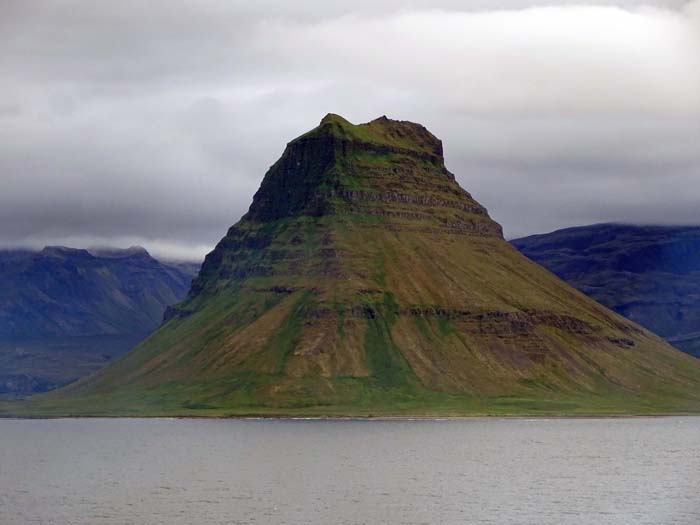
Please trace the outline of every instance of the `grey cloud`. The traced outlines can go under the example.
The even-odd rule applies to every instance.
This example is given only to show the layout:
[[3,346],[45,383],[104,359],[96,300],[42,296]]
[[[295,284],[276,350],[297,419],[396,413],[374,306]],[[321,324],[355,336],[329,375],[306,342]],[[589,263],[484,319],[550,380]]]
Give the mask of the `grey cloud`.
[[0,101],[0,245],[73,244],[141,244],[165,255],[201,255],[244,213],[267,167],[277,159],[287,141],[316,125],[325,112],[337,112],[358,123],[382,115],[421,122],[444,140],[447,165],[512,236],[577,224],[609,220],[700,223],[700,2],[597,2],[584,6],[571,2],[488,1],[230,2],[223,1],[101,2],[50,0],[40,2],[8,0],[0,20]]

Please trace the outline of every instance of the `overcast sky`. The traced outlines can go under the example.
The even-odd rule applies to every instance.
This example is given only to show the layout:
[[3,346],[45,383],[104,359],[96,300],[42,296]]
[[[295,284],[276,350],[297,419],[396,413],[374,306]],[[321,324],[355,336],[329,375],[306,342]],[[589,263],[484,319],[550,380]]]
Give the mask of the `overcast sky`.
[[179,1],[115,1],[3,0],[0,27],[0,245],[142,245],[160,256],[199,257],[207,252],[246,210],[267,168],[280,156],[287,142],[317,124],[330,111],[359,124],[382,115],[422,123],[443,140],[447,166],[512,237],[594,222],[700,223],[700,1],[631,1],[579,3],[505,0],[459,1]]

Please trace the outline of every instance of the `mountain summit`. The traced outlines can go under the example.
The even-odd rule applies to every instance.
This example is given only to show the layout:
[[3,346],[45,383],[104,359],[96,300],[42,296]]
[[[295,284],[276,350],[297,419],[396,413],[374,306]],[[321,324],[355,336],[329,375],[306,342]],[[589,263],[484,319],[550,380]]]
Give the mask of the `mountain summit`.
[[519,253],[503,239],[502,229],[445,168],[441,141],[419,124],[382,118],[357,126],[331,113],[316,128],[289,143],[281,157],[267,172],[250,208],[208,256],[186,300],[168,311],[163,326],[127,356],[88,379],[44,398],[51,410],[75,413],[223,414],[266,413],[297,414],[637,412],[700,409],[700,369],[697,362],[648,332],[583,295]]

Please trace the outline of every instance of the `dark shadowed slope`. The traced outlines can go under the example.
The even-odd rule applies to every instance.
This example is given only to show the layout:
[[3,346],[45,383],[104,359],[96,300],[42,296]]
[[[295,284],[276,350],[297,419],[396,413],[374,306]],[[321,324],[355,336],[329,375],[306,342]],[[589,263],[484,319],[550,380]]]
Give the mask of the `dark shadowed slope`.
[[556,231],[548,234],[536,235],[511,241],[521,252],[603,304],[665,338],[678,348],[696,356],[700,356],[700,227],[641,226],[616,224],[600,224]]
[[166,307],[184,298],[194,275],[178,268],[160,263],[140,247],[125,250],[109,249],[90,251],[60,247],[48,247],[39,252],[19,251],[0,251],[0,393],[25,393],[50,389],[88,374],[127,351],[159,325]]
[[289,143],[281,158],[269,169],[247,213],[209,254],[185,301],[169,311],[166,322],[131,353],[87,379],[13,409],[35,414],[354,414],[581,413],[689,411],[700,410],[700,364],[643,329],[588,298],[524,256],[502,238],[501,228],[444,167],[441,142],[421,125],[382,118],[357,126],[335,115],[327,115],[317,128]]

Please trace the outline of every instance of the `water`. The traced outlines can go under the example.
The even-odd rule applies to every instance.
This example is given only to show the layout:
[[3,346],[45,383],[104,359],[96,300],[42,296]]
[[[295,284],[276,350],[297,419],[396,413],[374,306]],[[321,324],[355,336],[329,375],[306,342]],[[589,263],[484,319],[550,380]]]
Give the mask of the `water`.
[[479,419],[440,421],[332,421],[234,420],[0,420],[0,524],[81,524],[340,523],[633,524],[700,524],[700,418],[664,418],[656,419],[589,419],[567,420]]

